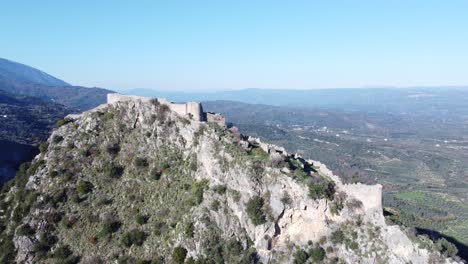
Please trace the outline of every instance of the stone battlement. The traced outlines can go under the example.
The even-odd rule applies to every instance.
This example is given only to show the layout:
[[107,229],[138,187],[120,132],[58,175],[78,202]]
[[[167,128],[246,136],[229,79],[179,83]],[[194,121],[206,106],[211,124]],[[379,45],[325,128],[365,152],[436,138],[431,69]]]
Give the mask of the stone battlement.
[[163,98],[154,98],[138,96],[124,95],[113,93],[107,95],[107,104],[115,104],[118,102],[123,102],[137,100],[150,103],[151,101],[155,99],[161,104],[167,105],[171,111],[175,112],[179,115],[189,117],[194,120],[202,122],[211,122],[216,123],[222,126],[225,126],[225,118],[221,115],[217,113],[204,112],[203,108],[201,103],[197,102],[177,103],[171,102]]

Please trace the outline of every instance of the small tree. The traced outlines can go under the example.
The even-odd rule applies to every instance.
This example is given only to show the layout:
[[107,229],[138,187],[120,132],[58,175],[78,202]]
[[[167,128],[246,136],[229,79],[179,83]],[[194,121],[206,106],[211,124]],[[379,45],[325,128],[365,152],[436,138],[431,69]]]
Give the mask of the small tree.
[[107,177],[116,179],[121,177],[123,175],[124,171],[124,167],[110,163],[104,167],[104,173]]
[[63,139],[63,137],[59,135],[54,135],[52,138],[52,142],[56,144],[62,141]]
[[341,230],[337,230],[333,232],[331,236],[331,241],[335,244],[339,244],[343,243],[344,239],[345,241],[345,236],[343,232]]
[[160,180],[161,176],[162,176],[163,172],[162,170],[156,167],[152,169],[151,168],[150,174],[152,179],[155,180]]
[[191,223],[188,223],[185,229],[185,234],[188,236],[186,237],[192,238],[194,235],[194,226],[193,222],[189,222]]
[[118,221],[113,219],[108,219],[103,223],[102,228],[98,235],[98,237],[102,237],[101,238],[109,236],[109,235],[118,231],[121,225],[122,224]]
[[147,160],[147,159],[141,157],[137,157],[134,162],[135,167],[140,168],[145,168],[149,166],[149,164]]
[[176,263],[180,263],[180,264],[184,263],[185,259],[187,255],[187,250],[184,248],[180,246],[178,246],[174,248],[172,256],[174,262]]
[[47,142],[43,142],[45,143],[42,143],[39,145],[39,149],[41,153],[43,153],[47,151],[48,147],[48,143]]
[[309,250],[309,254],[308,254],[311,259],[312,259],[315,264],[315,262],[319,262],[323,260],[324,260],[326,254],[324,249],[321,247],[314,247]]
[[142,225],[146,224],[148,222],[149,218],[147,215],[143,215],[139,214],[138,216],[137,214],[136,220],[137,224]]
[[140,230],[135,229],[125,233],[124,234],[121,239],[121,242],[124,246],[129,247],[133,245],[141,246],[144,242],[145,241],[147,236],[146,233]]
[[308,255],[307,252],[302,249],[298,249],[295,253],[293,263],[296,264],[302,264],[306,263],[308,259]]
[[437,241],[436,245],[441,253],[445,255],[446,256],[451,256],[451,257],[455,256],[458,252],[458,250],[456,246],[455,245],[444,238],[442,238]]
[[263,211],[264,199],[258,195],[253,197],[247,202],[246,207],[247,213],[250,218],[252,222],[255,226],[260,225],[266,222],[266,217]]
[[91,182],[82,180],[79,180],[79,181],[76,187],[77,192],[82,195],[86,194],[92,191],[93,186]]
[[119,144],[113,143],[115,144],[110,144],[106,146],[106,151],[111,155],[116,155],[120,152],[120,148]]
[[69,118],[67,118],[57,121],[57,127],[60,127],[69,123],[73,122],[73,120]]
[[17,229],[16,234],[20,236],[30,236],[35,234],[35,230],[28,224],[27,223],[23,225],[22,225]]
[[283,204],[284,205],[290,205],[292,202],[291,196],[286,192],[284,192],[280,200]]

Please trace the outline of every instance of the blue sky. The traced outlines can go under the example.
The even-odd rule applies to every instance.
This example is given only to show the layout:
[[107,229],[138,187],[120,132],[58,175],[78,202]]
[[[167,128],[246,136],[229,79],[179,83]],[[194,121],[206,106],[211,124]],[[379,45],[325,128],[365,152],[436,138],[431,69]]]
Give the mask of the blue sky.
[[177,1],[85,1],[32,1],[0,1],[0,56],[39,68],[72,84],[112,88],[146,88],[166,90],[217,90],[251,88],[286,88],[301,89],[343,87],[468,85],[468,1],[464,0],[384,0],[262,1]]

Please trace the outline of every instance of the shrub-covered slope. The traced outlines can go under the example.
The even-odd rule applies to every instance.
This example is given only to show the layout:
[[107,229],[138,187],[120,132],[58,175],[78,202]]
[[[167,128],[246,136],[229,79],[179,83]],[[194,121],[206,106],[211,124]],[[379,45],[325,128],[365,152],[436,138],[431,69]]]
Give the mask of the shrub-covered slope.
[[52,102],[46,102],[40,99],[32,97],[14,95],[0,90],[0,140],[5,140],[12,141],[17,143],[35,145],[46,140],[49,136],[52,129],[58,120],[62,119],[72,111],[63,106]]
[[[5,185],[1,193],[0,224],[0,262],[56,263],[313,263],[321,261],[327,263],[408,263],[448,262],[453,261],[433,250],[434,246],[430,241],[414,242],[397,226],[388,226],[382,216],[381,199],[381,186],[370,186],[358,184],[344,184],[320,163],[306,160],[296,155],[290,155],[283,150],[240,135],[235,129],[227,130],[216,125],[197,122],[177,115],[155,100],[150,103],[134,100],[101,107],[64,121],[48,140],[48,144],[31,164],[23,165],[15,180]],[[443,253],[447,255],[454,253],[444,247]]]

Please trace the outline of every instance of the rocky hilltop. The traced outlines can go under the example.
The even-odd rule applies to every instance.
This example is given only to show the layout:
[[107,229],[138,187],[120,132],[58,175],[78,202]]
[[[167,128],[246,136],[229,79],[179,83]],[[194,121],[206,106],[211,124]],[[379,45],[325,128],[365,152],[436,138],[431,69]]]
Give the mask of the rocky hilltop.
[[35,263],[308,263],[450,263],[455,261],[434,250],[432,242],[408,235],[399,226],[386,224],[382,211],[382,189],[380,185],[345,184],[321,163],[288,153],[283,149],[240,134],[235,128],[226,129],[222,118],[203,119],[203,111],[195,107],[198,117],[164,100],[110,95],[109,103],[78,115],[69,115],[53,133],[32,163],[23,165],[16,178],[4,187],[1,194],[0,229],[1,235],[0,262]]

